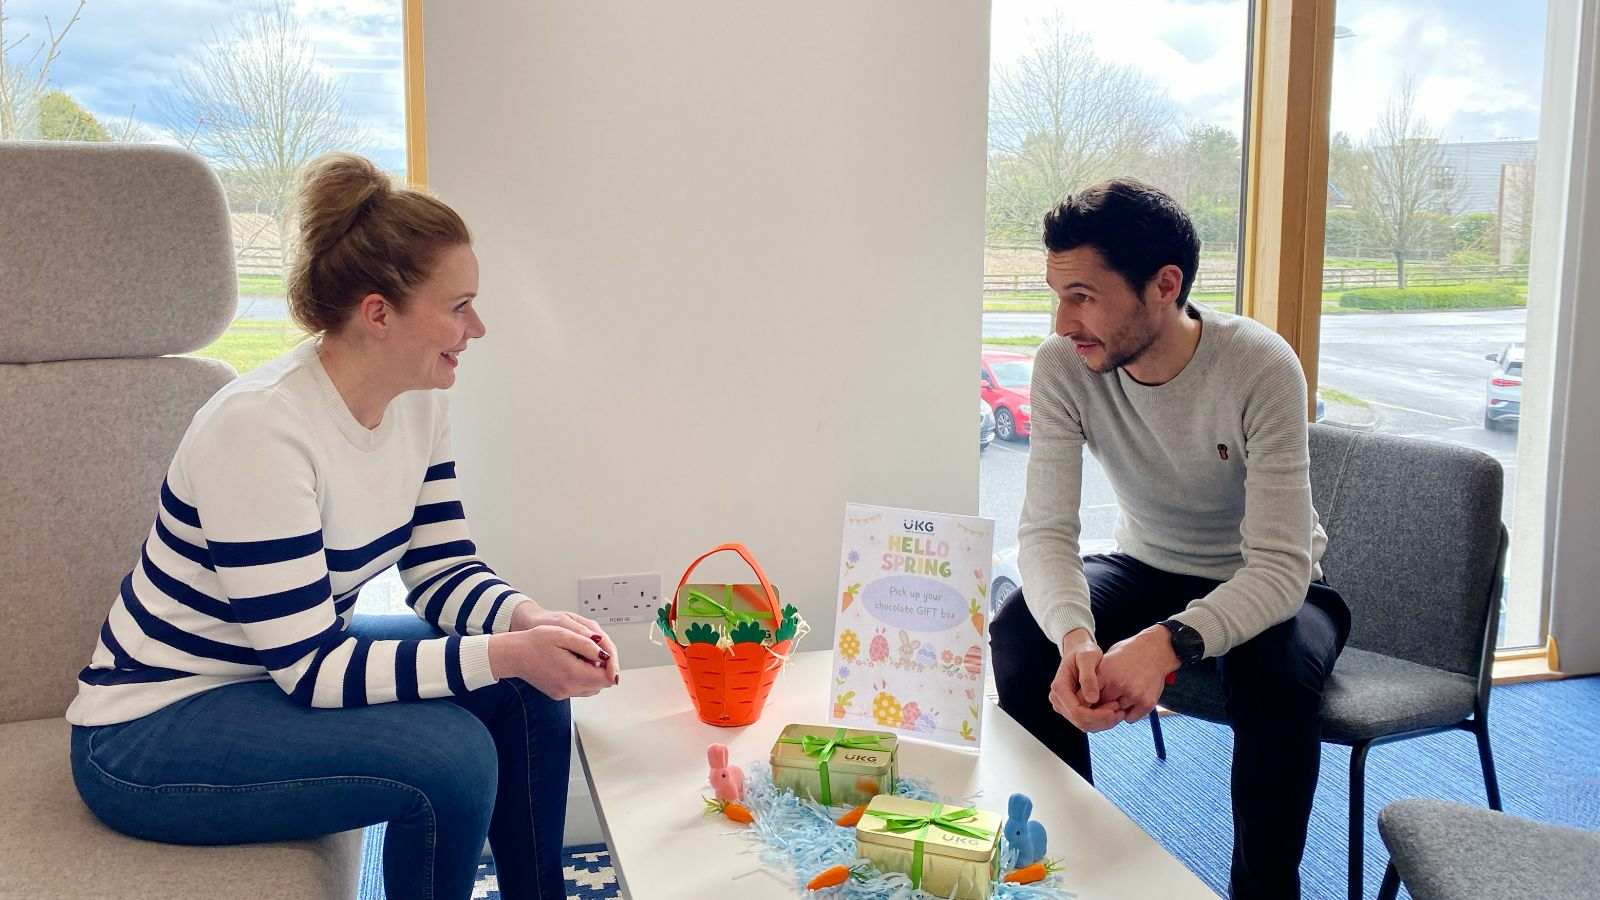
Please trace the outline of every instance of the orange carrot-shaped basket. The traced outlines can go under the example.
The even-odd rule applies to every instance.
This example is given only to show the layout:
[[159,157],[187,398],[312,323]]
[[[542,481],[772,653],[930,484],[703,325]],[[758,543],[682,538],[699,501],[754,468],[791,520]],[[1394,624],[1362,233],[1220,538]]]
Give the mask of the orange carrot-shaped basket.
[[[758,563],[742,544],[724,544],[699,557],[687,568],[670,602],[659,610],[657,621],[700,719],[709,724],[728,727],[748,725],[758,720],[772,686],[806,627],[794,606],[779,606],[778,595]],[[760,585],[688,585],[695,568],[712,554],[730,550],[737,553],[754,572]],[[686,612],[696,619],[722,622],[715,627],[701,620],[688,625],[680,637],[680,615]]]

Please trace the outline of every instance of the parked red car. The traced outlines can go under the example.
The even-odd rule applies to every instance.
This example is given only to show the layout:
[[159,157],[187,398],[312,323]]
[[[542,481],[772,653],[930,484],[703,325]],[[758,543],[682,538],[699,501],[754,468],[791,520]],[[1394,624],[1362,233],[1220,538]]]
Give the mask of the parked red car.
[[980,395],[994,410],[996,425],[996,436],[1002,440],[1015,441],[1027,438],[1031,432],[1031,416],[1030,395],[1033,366],[1033,358],[1024,354],[1001,351],[989,351],[982,354]]

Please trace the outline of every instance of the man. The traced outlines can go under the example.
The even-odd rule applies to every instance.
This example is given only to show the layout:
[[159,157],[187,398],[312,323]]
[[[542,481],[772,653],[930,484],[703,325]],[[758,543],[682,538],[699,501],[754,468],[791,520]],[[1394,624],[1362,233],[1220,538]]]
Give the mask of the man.
[[[1189,217],[1168,195],[1134,180],[1113,180],[1068,197],[1044,220],[1048,283],[1059,299],[1054,330],[1036,356],[1031,402],[1033,430],[1018,554],[1025,590],[1009,597],[991,625],[991,642],[1001,706],[1086,779],[1092,779],[1087,735],[1148,716],[1171,673],[1214,659],[1235,736],[1232,787],[1235,834],[1231,881],[1233,898],[1298,898],[1299,869],[1320,761],[1319,713],[1323,687],[1349,632],[1349,612],[1340,595],[1321,580],[1320,559],[1327,540],[1310,501],[1306,383],[1293,350],[1268,327],[1187,301],[1198,267],[1199,243]],[[1101,463],[1118,498],[1117,553],[1078,557],[1082,451],[1086,445]]]

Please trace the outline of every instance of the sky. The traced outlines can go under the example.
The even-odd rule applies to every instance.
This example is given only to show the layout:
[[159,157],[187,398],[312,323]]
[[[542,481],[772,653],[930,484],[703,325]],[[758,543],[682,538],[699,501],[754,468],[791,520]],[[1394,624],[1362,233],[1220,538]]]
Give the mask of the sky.
[[[1410,78],[1416,86],[1418,110],[1447,141],[1473,141],[1537,137],[1544,45],[1543,0],[1340,0],[1337,22],[1355,33],[1336,42],[1331,128],[1361,140],[1373,126],[1387,95]],[[1241,131],[1247,26],[1246,0],[992,0],[992,63],[1002,68],[1029,51],[1042,23],[1058,15],[1092,36],[1097,54],[1108,61],[1135,66],[1156,80],[1185,120],[1215,124]],[[177,75],[196,46],[210,41],[246,3],[239,0],[89,0],[52,68],[52,81],[107,123],[119,123],[131,116],[158,136],[168,133],[159,112]],[[388,170],[404,168],[401,0],[292,0],[314,42],[321,70],[344,85],[348,109],[368,127],[370,155]],[[7,44],[30,32],[29,47],[45,34],[44,15],[59,26],[70,16],[76,0],[3,0]]]
[[[1417,90],[1416,109],[1446,141],[1474,141],[1537,137],[1545,36],[1544,0],[1339,0],[1336,22],[1355,33],[1335,42],[1331,131],[1344,131],[1358,141],[1372,129],[1389,93],[1411,78]],[[993,65],[1003,67],[1030,51],[1041,24],[1060,14],[1072,28],[1089,33],[1102,60],[1134,66],[1161,83],[1185,119],[1241,130],[1249,7],[1245,0],[993,0],[991,39]]]
[[[164,101],[170,105],[170,88],[196,47],[228,36],[231,17],[250,6],[249,0],[88,0],[50,69],[50,80],[108,125],[120,125],[130,117],[160,137],[170,134],[160,110]],[[364,150],[386,170],[405,169],[401,0],[293,0],[293,6],[311,40],[322,72],[343,84],[348,111],[365,125],[370,143]],[[59,29],[71,16],[77,0],[3,0],[7,45],[29,32],[32,36],[23,46],[36,46],[47,33],[44,16]]]

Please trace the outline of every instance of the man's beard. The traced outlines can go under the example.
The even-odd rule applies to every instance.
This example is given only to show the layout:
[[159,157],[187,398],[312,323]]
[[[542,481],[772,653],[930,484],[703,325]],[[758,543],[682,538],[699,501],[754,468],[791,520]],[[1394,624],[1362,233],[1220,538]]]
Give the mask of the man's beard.
[[[1149,328],[1135,340],[1118,341],[1123,347],[1114,352],[1110,342],[1101,342],[1106,355],[1106,360],[1102,365],[1089,367],[1092,372],[1101,375],[1108,374],[1137,361],[1152,347],[1158,337],[1155,329]],[[1116,338],[1127,338],[1126,333],[1119,333]]]

